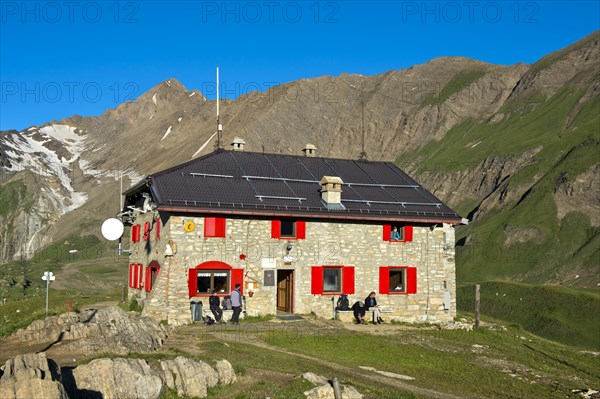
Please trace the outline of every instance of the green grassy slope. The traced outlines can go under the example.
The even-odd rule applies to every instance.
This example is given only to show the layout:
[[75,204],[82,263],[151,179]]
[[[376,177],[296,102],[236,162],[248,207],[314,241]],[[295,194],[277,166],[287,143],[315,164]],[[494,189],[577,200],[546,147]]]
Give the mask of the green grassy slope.
[[[481,284],[481,313],[502,320],[518,324],[523,328],[545,338],[560,342],[570,346],[596,350],[600,350],[600,293],[596,290],[587,290],[562,287],[538,286],[519,283],[501,282],[486,282]],[[464,312],[473,313],[475,308],[475,293],[474,284],[460,286],[457,291],[457,307]]]

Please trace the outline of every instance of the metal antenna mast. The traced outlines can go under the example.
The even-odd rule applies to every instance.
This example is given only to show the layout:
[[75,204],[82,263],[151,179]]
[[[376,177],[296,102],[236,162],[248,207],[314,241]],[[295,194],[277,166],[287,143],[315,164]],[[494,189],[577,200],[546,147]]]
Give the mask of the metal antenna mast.
[[219,69],[217,66],[216,71],[216,91],[217,113],[217,149],[221,149],[223,148],[222,143],[222,126],[220,122],[219,101]]
[[361,106],[362,128],[362,147],[361,145],[362,150],[360,154],[359,155],[359,159],[362,160],[366,161],[368,159],[367,154],[365,148],[365,127],[364,110],[365,104],[364,99],[363,84],[361,84]]

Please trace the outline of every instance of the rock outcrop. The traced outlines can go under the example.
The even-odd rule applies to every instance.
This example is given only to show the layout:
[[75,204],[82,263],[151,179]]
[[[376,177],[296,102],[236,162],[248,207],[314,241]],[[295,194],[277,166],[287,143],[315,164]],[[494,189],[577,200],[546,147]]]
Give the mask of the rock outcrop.
[[182,396],[197,397],[201,398],[206,397],[208,388],[215,386],[219,381],[219,374],[211,366],[204,362],[200,361],[196,361],[180,356],[173,360],[160,361],[165,383],[169,388],[177,390],[178,395]]
[[94,359],[88,364],[79,366],[73,370],[73,378],[76,385],[73,391],[69,393],[72,398],[93,399],[101,397],[105,399],[158,399],[162,389],[162,379],[152,371],[150,367],[144,360],[119,358],[111,359]]
[[67,394],[60,380],[60,375],[58,367],[53,361],[46,358],[46,354],[42,352],[37,354],[29,354],[19,355],[12,359],[8,360],[4,366],[4,371],[0,378],[0,398],[5,399],[37,398],[52,399],[68,399]]
[[105,351],[109,347],[111,352],[124,356],[130,352],[150,352],[160,348],[167,336],[167,331],[165,327],[158,324],[149,318],[127,313],[118,307],[109,307],[77,313],[67,313],[57,316],[35,321],[30,326],[14,333],[12,337],[21,341],[34,342],[49,342],[51,346],[60,342],[61,346],[54,346],[53,351],[62,352],[76,351],[85,355],[90,355],[99,351]]

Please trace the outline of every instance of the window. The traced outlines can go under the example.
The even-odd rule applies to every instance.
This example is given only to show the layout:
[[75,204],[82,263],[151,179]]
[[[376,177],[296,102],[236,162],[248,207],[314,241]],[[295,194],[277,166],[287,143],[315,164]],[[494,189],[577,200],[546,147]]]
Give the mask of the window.
[[281,220],[272,220],[272,226],[271,237],[279,239],[305,239],[305,228],[306,224],[305,221],[299,221],[291,219],[283,219]]
[[413,294],[417,293],[417,270],[415,267],[401,266],[387,266],[385,267],[380,267],[379,292],[382,294]]
[[411,242],[413,239],[413,226],[410,226],[398,224],[387,224],[383,226],[383,241],[400,242]]
[[333,268],[331,267],[323,267],[323,292],[334,292],[336,293],[341,292],[342,268],[340,267]]
[[311,292],[313,295],[332,294],[338,294],[342,293],[347,294],[354,294],[355,279],[354,278],[354,266],[314,266],[311,270]]
[[219,237],[224,238],[226,235],[226,218],[209,217],[205,217],[204,222],[204,237]]
[[156,261],[155,260],[150,262],[146,269],[145,282],[145,287],[144,287],[147,292],[151,291],[154,285],[160,269],[160,264]]
[[243,294],[244,269],[234,269],[226,263],[215,261],[208,261],[188,270],[188,288],[190,297],[197,296],[206,296],[211,294],[213,289],[217,290],[219,294],[228,294],[234,289],[236,284],[240,284],[242,286],[240,290]]
[[204,294],[211,294],[214,288],[218,294],[225,294],[229,293],[229,271],[225,271],[221,270],[217,271],[206,271],[202,270],[197,272],[197,293]]

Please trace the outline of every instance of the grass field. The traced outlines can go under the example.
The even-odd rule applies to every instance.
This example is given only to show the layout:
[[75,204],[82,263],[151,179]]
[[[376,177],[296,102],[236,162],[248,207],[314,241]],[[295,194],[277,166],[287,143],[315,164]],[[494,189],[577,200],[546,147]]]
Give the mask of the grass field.
[[[481,313],[510,324],[517,324],[526,330],[541,336],[570,346],[600,351],[600,290],[588,290],[546,286],[537,286],[519,283],[499,282],[486,282],[481,284]],[[459,287],[457,291],[457,306],[460,311],[473,313],[475,308],[475,290],[474,285],[470,284]]]

